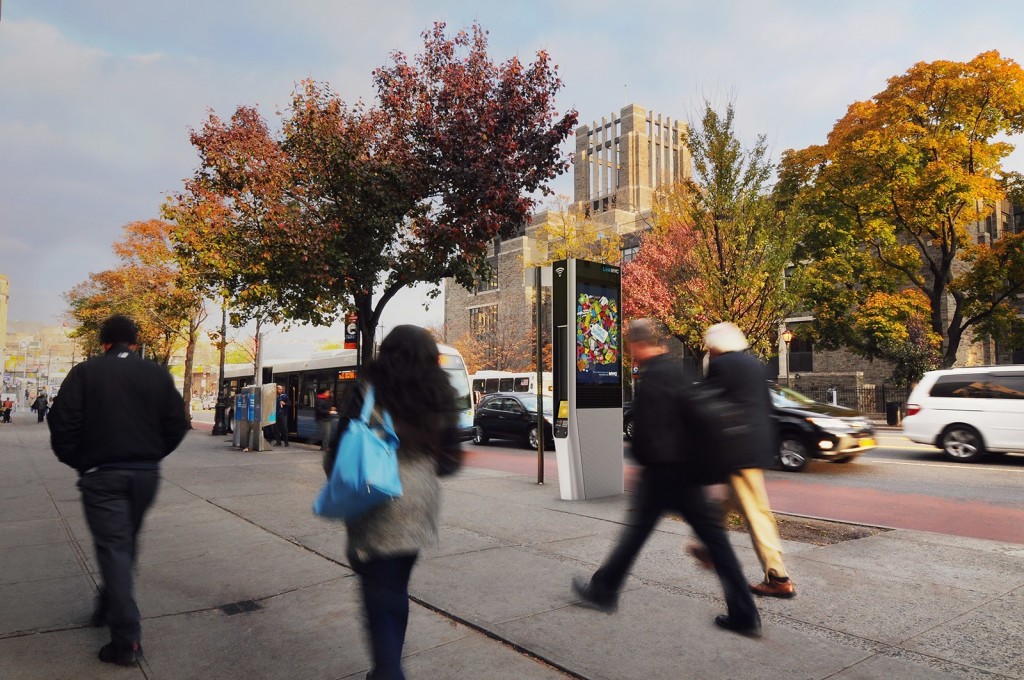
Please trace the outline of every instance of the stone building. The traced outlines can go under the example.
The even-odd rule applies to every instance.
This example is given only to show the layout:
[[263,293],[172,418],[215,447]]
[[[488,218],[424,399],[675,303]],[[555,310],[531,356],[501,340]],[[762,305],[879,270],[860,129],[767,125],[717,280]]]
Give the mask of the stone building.
[[[629,261],[638,247],[637,233],[649,227],[655,191],[660,187],[677,182],[692,175],[690,158],[685,141],[688,127],[682,121],[648,111],[634,103],[609,116],[576,129],[576,151],[573,164],[574,192],[570,208],[574,213],[624,237],[623,260]],[[486,339],[492,347],[490,368],[501,368],[502,357],[534,331],[534,309],[530,290],[524,282],[524,264],[543,256],[544,245],[536,238],[537,230],[552,217],[547,211],[537,213],[516,238],[495,240],[487,251],[493,275],[468,291],[448,279],[445,286],[445,340],[451,344],[467,336]]]

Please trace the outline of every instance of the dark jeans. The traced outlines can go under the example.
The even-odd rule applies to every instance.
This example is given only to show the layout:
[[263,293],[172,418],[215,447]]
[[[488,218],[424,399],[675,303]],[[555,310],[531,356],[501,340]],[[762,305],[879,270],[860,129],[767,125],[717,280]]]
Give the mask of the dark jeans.
[[277,444],[283,443],[288,446],[289,442],[289,435],[286,416],[285,418],[278,414],[275,426],[275,433]]
[[333,422],[329,419],[316,421],[319,430],[320,442],[320,449],[325,452],[328,450],[332,432],[332,428]]
[[759,615],[740,565],[723,527],[721,513],[708,502],[702,487],[687,482],[687,473],[685,467],[673,465],[657,465],[644,468],[632,512],[617,544],[602,566],[593,576],[591,584],[597,597],[611,597],[618,593],[629,569],[662,515],[667,512],[675,512],[681,515],[709,550],[724,592],[729,616],[744,626],[759,621]]
[[159,482],[159,470],[103,469],[87,474],[79,479],[78,486],[81,491],[84,511],[93,539],[103,584],[101,588],[99,606],[105,610],[113,641],[122,644],[141,640],[140,615],[133,597],[133,568],[137,552],[137,537],[145,513],[155,498]]
[[408,585],[412,569],[418,555],[413,554],[356,563],[352,565],[360,577],[374,666],[371,677],[375,680],[404,680],[401,662],[409,611]]

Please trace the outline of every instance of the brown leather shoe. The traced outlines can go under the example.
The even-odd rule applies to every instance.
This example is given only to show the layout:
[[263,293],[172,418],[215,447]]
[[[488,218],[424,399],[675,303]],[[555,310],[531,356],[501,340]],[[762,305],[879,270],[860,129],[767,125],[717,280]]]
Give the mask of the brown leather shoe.
[[773,576],[769,576],[765,581],[751,585],[750,589],[752,593],[761,596],[774,597],[788,599],[796,596],[796,589],[791,579],[781,580]]

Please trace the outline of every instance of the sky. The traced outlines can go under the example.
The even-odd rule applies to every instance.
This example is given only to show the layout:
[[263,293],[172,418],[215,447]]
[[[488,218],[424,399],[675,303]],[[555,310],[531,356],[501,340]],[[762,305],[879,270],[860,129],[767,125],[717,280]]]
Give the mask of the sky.
[[[718,106],[733,101],[738,132],[748,143],[764,133],[776,158],[786,149],[821,143],[849,105],[884,90],[886,80],[920,61],[967,60],[990,49],[1024,64],[1024,2],[987,0],[960,1],[676,0],[620,3],[603,0],[523,0],[516,3],[395,0],[180,0],[171,4],[130,0],[4,0],[0,17],[0,272],[11,279],[9,320],[57,323],[66,306],[61,295],[92,273],[117,265],[110,247],[128,222],[158,217],[160,205],[196,169],[197,159],[187,135],[212,111],[226,118],[240,105],[256,105],[273,121],[301,78],[328,82],[347,101],[373,101],[371,74],[395,49],[413,55],[422,47],[421,32],[440,20],[456,31],[477,20],[489,33],[492,58],[530,60],[539,49],[550,53],[565,83],[556,106],[577,109],[581,125],[618,111],[627,100],[664,115],[694,120],[706,98]],[[401,294],[384,310],[384,330],[403,321],[438,326],[444,319],[440,297],[427,307],[424,288]],[[341,328],[297,329],[271,337],[283,356],[316,340],[338,339]],[[571,172],[551,185],[560,194],[571,194]],[[1024,148],[1010,157],[1007,167],[1024,171]]]

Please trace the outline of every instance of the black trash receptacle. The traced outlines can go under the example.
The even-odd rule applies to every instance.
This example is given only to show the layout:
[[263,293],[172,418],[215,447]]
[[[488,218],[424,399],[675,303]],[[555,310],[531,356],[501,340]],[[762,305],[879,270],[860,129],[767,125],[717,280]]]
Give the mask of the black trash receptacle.
[[901,424],[901,404],[898,402],[886,402],[886,419],[887,425],[893,426]]

